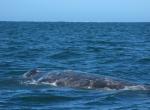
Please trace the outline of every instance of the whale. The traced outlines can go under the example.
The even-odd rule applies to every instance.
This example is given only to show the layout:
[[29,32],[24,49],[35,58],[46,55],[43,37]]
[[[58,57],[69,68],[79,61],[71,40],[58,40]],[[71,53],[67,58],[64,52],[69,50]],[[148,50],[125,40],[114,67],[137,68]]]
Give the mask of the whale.
[[124,90],[128,89],[139,90],[150,90],[148,89],[150,88],[145,85],[133,83],[126,81],[115,78],[108,77],[97,74],[87,73],[79,71],[69,70],[56,71],[44,72],[37,69],[33,69],[26,72],[22,75],[23,79],[24,79],[29,82],[36,82],[36,84],[48,84],[52,86],[63,87],[77,88],[86,89],[112,89],[119,90],[123,89]]

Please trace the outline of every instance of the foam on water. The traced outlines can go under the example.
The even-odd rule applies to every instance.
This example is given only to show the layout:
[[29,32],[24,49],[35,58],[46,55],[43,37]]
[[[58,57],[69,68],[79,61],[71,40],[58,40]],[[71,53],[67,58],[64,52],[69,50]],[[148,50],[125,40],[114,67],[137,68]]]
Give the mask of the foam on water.
[[38,85],[39,83],[35,80],[28,80],[26,81],[21,81],[21,84],[32,85]]
[[42,82],[42,84],[50,85],[53,86],[57,86],[57,81],[51,83],[47,82]]

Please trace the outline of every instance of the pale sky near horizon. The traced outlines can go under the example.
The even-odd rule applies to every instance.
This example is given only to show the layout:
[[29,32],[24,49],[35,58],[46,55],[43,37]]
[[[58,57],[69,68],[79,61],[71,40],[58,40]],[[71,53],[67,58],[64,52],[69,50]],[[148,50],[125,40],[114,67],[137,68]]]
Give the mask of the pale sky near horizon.
[[0,0],[0,21],[60,21],[79,22],[150,22],[150,0]]

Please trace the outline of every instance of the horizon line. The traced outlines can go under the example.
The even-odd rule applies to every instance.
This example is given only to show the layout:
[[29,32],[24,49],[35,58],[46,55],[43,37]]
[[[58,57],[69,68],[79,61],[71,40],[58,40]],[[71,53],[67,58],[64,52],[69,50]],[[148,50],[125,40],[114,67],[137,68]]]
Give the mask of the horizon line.
[[18,20],[0,20],[0,22],[33,22],[37,23],[35,22],[40,23],[150,23],[150,21],[30,21],[26,20],[28,21],[20,20],[16,21]]

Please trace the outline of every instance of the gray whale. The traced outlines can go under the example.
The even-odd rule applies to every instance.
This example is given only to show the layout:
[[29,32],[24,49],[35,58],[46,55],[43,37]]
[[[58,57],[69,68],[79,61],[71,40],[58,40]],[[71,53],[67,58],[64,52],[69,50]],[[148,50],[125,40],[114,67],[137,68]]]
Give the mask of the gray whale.
[[89,89],[117,89],[115,90],[122,89],[127,89],[143,90],[147,90],[147,87],[143,85],[139,85],[132,83],[111,78],[98,75],[94,74],[85,73],[77,71],[70,70],[58,71],[52,71],[48,73],[45,73],[40,71],[36,69],[33,69],[23,74],[23,78],[28,81],[32,81],[37,83],[40,84],[49,84],[53,86],[64,87],[78,88]]

